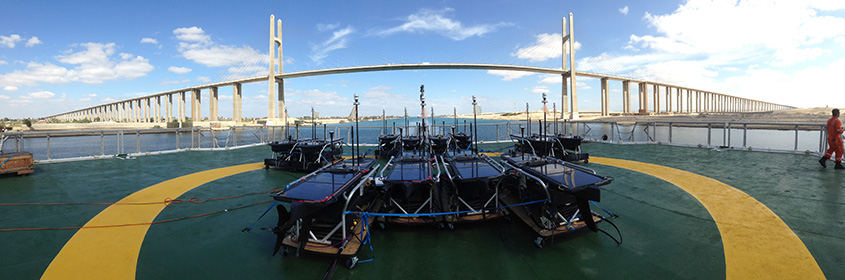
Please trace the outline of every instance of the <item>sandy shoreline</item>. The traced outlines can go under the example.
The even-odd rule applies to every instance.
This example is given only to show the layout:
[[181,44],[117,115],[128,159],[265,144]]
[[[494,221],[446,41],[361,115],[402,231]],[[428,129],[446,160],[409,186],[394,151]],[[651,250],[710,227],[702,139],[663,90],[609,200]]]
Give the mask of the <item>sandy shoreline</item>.
[[[830,117],[832,108],[817,107],[815,108],[803,108],[780,111],[737,113],[678,113],[654,115],[623,115],[619,114],[603,117],[594,112],[581,112],[580,121],[592,121],[615,122],[625,124],[639,122],[735,122],[758,123],[785,123],[808,124],[824,124]],[[478,115],[478,119],[486,119],[516,121],[525,121],[525,112],[517,113],[494,113],[486,113]],[[530,111],[531,120],[543,119],[543,113],[540,109],[536,111]],[[553,121],[553,113],[549,112],[546,116],[548,121]],[[473,118],[471,114],[457,115],[463,118]]]
[[[733,122],[760,123],[824,124],[830,117],[832,108],[822,107],[804,108],[780,111],[741,113],[680,113],[653,115],[623,115],[616,113],[615,115],[602,117],[597,112],[585,111],[581,112],[580,121],[592,121],[615,122],[622,124],[628,124],[638,122],[706,122],[716,123]],[[128,123],[106,122],[94,122],[90,123],[39,123],[33,124],[32,128],[15,127],[12,132],[58,131],[77,130],[143,129],[161,128],[166,127],[166,123]],[[484,113],[476,116],[480,119],[510,121],[525,121],[525,111],[515,113]],[[194,127],[211,127],[225,129],[236,124],[231,121],[206,122],[193,122]],[[530,119],[534,121],[543,119],[543,110],[529,112]],[[317,122],[328,124],[338,123],[346,119],[321,119]],[[552,111],[545,115],[548,121],[553,121],[554,117]],[[244,123],[240,126],[263,125],[258,122]],[[473,118],[472,114],[461,114],[458,118]],[[453,117],[450,115],[443,115],[442,117]]]

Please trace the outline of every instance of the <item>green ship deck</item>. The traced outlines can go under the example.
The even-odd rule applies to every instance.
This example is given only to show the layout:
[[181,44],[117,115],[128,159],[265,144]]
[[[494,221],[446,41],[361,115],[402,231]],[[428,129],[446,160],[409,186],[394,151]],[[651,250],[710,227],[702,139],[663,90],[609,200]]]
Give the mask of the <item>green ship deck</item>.
[[[349,270],[339,264],[333,271],[333,279],[595,279],[758,278],[845,279],[845,221],[845,172],[819,166],[815,156],[651,145],[588,144],[582,148],[592,156],[587,166],[616,180],[603,188],[601,206],[620,216],[612,220],[621,230],[625,243],[618,245],[604,234],[581,231],[562,237],[540,249],[533,245],[534,232],[518,219],[462,224],[452,231],[426,227],[390,227],[372,232],[372,252],[367,245],[360,253],[360,259],[375,259]],[[277,218],[273,210],[250,232],[241,232],[270,206],[268,193],[305,174],[263,169],[260,162],[271,154],[269,148],[262,146],[224,151],[192,151],[124,159],[107,159],[39,164],[30,176],[2,176],[0,187],[0,279],[270,279],[314,279],[324,276],[333,259],[311,256],[271,256],[276,235],[257,228],[274,226]],[[482,148],[494,151],[508,144],[493,144]],[[598,227],[616,233],[605,222]]]

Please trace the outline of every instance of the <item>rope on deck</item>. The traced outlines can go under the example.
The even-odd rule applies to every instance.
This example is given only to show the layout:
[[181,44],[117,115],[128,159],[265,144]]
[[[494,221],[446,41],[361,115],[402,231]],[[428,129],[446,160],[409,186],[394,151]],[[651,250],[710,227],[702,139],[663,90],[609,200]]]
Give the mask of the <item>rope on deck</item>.
[[[0,203],[0,206],[45,206],[68,205],[119,205],[128,206],[147,205],[164,204],[168,206],[185,202],[189,202],[197,204],[214,201],[237,198],[252,195],[272,193],[280,191],[283,189],[277,189],[269,191],[256,192],[224,197],[220,197],[202,200],[196,197],[185,199],[173,199],[167,198],[163,201],[157,202],[118,203]],[[108,228],[134,226],[159,224],[200,217],[227,212],[231,210],[237,210],[249,207],[267,203],[275,200],[269,200],[247,205],[196,215],[146,223],[120,224],[114,225],[92,226],[66,227],[52,227],[30,228],[18,228],[0,229],[0,232],[23,231],[58,230],[68,230],[100,228]]]
[[134,226],[139,226],[159,224],[183,220],[227,212],[231,210],[238,210],[271,202],[274,200],[269,200],[247,205],[216,211],[206,213],[171,219],[159,221],[143,223],[121,224],[114,225],[92,226],[68,227],[55,227],[33,228],[0,229],[0,232],[23,231],[59,230],[91,229],[102,228],[112,228]]

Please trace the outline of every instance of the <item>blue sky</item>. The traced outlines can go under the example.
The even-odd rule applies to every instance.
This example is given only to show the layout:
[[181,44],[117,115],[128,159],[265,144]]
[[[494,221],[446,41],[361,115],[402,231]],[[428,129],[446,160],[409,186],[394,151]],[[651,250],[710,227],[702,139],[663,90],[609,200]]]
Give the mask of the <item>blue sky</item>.
[[[451,1],[275,1],[268,1],[58,1],[3,1],[0,5],[0,117],[41,117],[97,104],[237,78],[267,74],[270,14],[283,21],[284,72],[391,63],[449,62],[490,63],[561,68],[561,18],[575,14],[576,69],[669,83],[800,107],[844,106],[839,83],[845,70],[845,1]],[[477,95],[484,112],[523,110],[527,101],[538,110],[543,91],[560,107],[561,78],[542,74],[477,70],[421,70],[330,75],[286,80],[286,99],[291,116],[308,115],[312,107],[322,115],[348,115],[355,92],[361,95],[361,114],[402,114],[401,107],[418,108],[418,85],[426,85],[427,102],[437,112],[471,113],[470,96]],[[267,83],[244,84],[243,112],[245,117],[266,117]],[[599,110],[599,80],[578,78],[579,110]],[[231,117],[231,87],[220,87],[220,116]],[[611,110],[621,110],[621,82],[610,82]]]

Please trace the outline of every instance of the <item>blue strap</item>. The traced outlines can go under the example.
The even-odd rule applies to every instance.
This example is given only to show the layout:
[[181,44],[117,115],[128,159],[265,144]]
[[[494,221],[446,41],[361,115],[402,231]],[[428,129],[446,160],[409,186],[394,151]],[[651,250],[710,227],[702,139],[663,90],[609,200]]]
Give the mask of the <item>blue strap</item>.
[[4,164],[13,157],[16,155],[11,155],[4,161],[2,162],[4,163],[0,163],[0,167],[1,166]]
[[[369,223],[369,213],[365,212],[361,214],[362,221],[366,221],[362,223],[362,233],[364,236],[364,241],[363,239],[364,244],[368,244],[371,251],[373,255],[370,259],[364,260],[359,261],[359,263],[363,263],[370,262],[374,261],[375,255],[374,249],[370,238],[370,230],[368,225]],[[366,233],[363,232],[366,231]]]
[[[471,213],[479,210],[467,210],[465,211],[446,212],[430,213],[402,214],[396,213],[378,213],[366,212],[346,211],[342,214],[354,214],[374,216],[387,217],[418,217],[422,216],[426,217],[435,216],[462,214]],[[533,201],[498,207],[489,210],[496,210],[525,205],[538,203],[550,201],[547,199]]]
[[595,202],[591,200],[590,201],[591,203],[597,207],[602,210],[608,215],[612,217],[615,217],[616,215],[608,211],[600,206]]
[[[374,262],[375,252],[370,237],[369,220],[370,216],[393,217],[407,217],[430,216],[451,215],[469,213],[476,211],[465,211],[449,212],[431,213],[409,214],[381,213],[364,212],[348,211],[344,211],[343,214],[357,214],[361,216],[362,226],[361,235],[363,235],[363,244],[368,244],[373,255],[373,257],[369,259],[360,261],[358,263]],[[525,205],[544,202],[548,202],[548,199],[543,199],[510,205],[493,208],[493,210],[496,210]]]
[[250,227],[243,231],[247,232],[251,231],[253,227],[257,224],[257,222],[267,214],[279,201],[274,201],[274,203],[258,218]]

